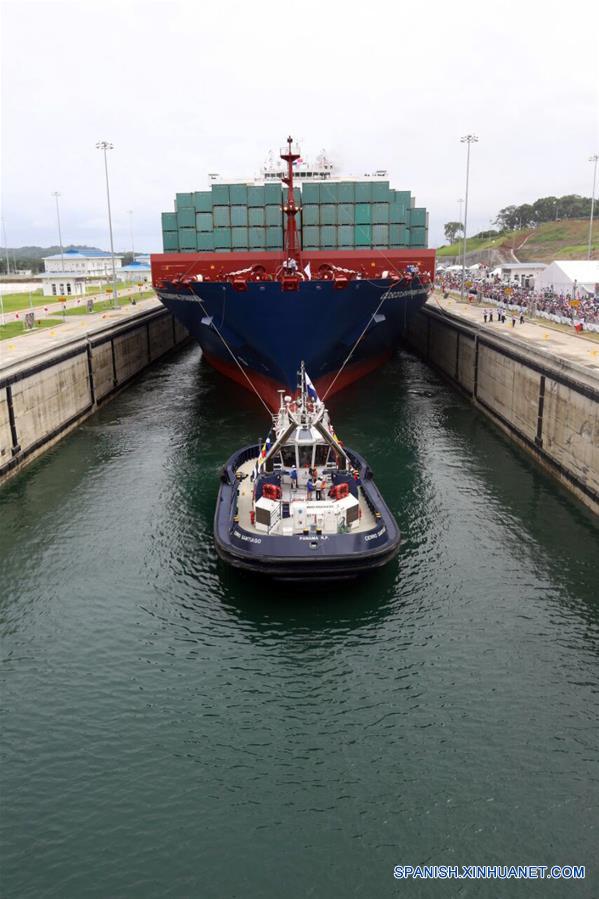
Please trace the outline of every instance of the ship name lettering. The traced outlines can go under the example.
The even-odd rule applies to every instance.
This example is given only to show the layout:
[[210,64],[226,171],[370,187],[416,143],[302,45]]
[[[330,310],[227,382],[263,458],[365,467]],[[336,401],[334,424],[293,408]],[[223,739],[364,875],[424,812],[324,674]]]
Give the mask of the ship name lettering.
[[365,535],[364,539],[366,540],[364,541],[369,541],[373,539],[375,539],[383,535],[386,531],[387,530],[385,525],[383,525],[383,527],[379,529],[380,530],[375,533],[370,535]]

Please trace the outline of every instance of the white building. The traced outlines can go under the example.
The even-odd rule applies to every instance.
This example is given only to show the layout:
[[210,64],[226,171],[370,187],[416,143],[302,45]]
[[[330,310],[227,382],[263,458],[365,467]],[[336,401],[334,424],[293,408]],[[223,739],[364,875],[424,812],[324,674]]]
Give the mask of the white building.
[[539,276],[536,282],[536,290],[552,289],[557,294],[568,294],[582,299],[586,296],[599,295],[599,261],[589,260],[580,261],[574,260],[553,261]]
[[[98,250],[91,250],[81,251],[74,249],[68,249],[62,253],[44,258],[45,272],[41,275],[44,296],[58,296],[83,295],[87,284],[99,285],[112,279],[112,261],[110,253]],[[114,256],[117,279],[122,265],[122,257]]]
[[504,282],[530,289],[537,289],[538,285],[538,277],[547,267],[545,263],[538,263],[531,262],[527,263],[503,263],[501,266],[501,277]]
[[138,256],[129,264],[121,267],[117,273],[117,277],[120,281],[138,283],[147,283],[151,282],[151,270],[149,256]]

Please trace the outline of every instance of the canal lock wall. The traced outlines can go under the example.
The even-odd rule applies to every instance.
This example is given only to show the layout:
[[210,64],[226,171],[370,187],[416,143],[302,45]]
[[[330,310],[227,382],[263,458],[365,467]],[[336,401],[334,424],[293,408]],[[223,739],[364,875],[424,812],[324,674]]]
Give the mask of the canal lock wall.
[[0,371],[0,483],[29,463],[61,439],[141,372],[166,354],[189,340],[188,332],[163,307],[135,316],[134,320],[122,322],[64,343],[60,347],[30,357]]
[[408,345],[471,399],[476,406],[594,512],[599,515],[599,380],[581,366],[568,362],[549,353],[532,349],[516,338],[494,337],[455,315],[426,307],[409,321],[404,337]]

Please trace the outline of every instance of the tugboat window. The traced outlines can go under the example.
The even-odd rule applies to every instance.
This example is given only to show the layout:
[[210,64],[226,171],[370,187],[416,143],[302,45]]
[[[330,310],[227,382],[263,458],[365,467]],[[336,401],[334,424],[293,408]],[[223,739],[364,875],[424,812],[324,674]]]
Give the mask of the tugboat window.
[[312,446],[299,446],[299,463],[300,467],[310,467],[312,464]]
[[283,462],[286,467],[290,467],[296,464],[295,448],[291,446],[286,446],[282,448],[282,454]]
[[327,458],[329,449],[328,445],[324,444],[316,445],[315,460],[315,466],[325,466]]

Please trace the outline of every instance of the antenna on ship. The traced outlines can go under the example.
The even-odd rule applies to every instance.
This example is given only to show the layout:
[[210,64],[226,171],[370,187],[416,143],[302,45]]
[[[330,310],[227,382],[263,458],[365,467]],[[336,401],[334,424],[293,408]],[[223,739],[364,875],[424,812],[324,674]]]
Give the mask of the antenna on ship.
[[293,163],[300,158],[299,147],[293,144],[293,140],[290,135],[287,139],[288,147],[281,150],[280,158],[287,162],[287,177],[283,177],[282,180],[288,187],[287,202],[284,206],[283,209],[287,217],[287,228],[285,232],[285,241],[284,245],[287,258],[300,262],[300,255],[297,237],[297,228],[295,218],[299,210],[295,203],[293,180]]

